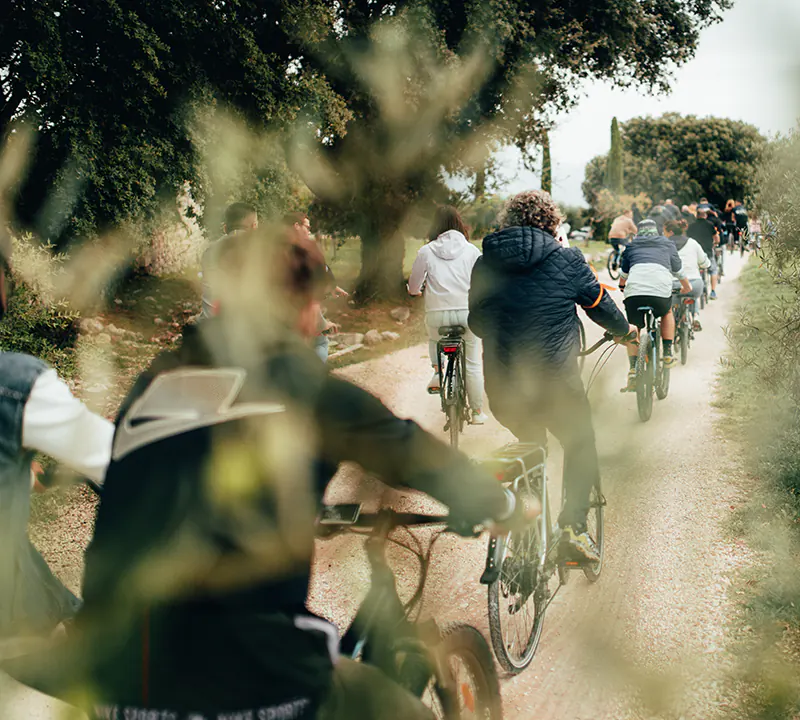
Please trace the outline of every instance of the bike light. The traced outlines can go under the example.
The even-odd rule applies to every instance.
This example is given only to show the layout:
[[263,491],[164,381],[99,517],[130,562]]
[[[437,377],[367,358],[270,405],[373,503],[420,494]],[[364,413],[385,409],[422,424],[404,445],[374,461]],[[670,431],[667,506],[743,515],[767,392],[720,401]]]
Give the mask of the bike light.
[[694,299],[692,298],[685,298],[683,302],[684,302],[685,305],[693,305],[694,303]]
[[446,354],[454,354],[458,352],[459,346],[457,343],[452,345],[442,345],[442,351]]

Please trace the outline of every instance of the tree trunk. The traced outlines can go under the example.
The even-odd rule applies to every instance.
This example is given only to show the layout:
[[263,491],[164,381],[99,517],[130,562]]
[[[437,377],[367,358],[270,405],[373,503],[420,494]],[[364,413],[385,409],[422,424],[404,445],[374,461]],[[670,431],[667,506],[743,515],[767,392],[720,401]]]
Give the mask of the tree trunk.
[[474,183],[474,196],[477,201],[485,196],[486,190],[487,173],[485,163],[476,171]]
[[407,297],[403,274],[403,265],[405,253],[404,239],[395,233],[383,233],[376,228],[369,232],[361,233],[361,269],[357,284],[355,295],[356,302],[363,304],[376,300],[399,300]]
[[549,133],[545,133],[543,144],[542,178],[541,179],[542,190],[552,194],[552,171]]

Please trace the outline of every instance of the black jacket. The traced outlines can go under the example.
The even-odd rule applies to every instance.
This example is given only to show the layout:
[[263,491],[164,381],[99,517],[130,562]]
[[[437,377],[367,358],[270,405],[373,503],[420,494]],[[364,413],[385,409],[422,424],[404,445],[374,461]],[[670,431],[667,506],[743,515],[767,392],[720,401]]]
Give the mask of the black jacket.
[[[395,417],[375,396],[330,374],[308,348],[289,345],[271,347],[257,357],[233,355],[220,318],[211,318],[186,335],[181,349],[162,356],[138,379],[119,416],[114,455],[107,474],[92,543],[87,553],[84,586],[85,606],[76,623],[75,637],[85,637],[91,649],[88,674],[101,699],[111,704],[217,716],[220,712],[268,707],[298,698],[319,699],[327,688],[332,668],[325,635],[294,627],[294,615],[304,615],[312,558],[314,517],[328,483],[342,461],[353,461],[391,485],[423,490],[444,503],[467,524],[502,516],[508,502],[498,482],[412,422]],[[192,423],[196,413],[205,418],[197,428],[172,433],[167,424]],[[213,373],[198,382],[186,370]],[[227,374],[241,379],[224,392]]]
[[611,298],[604,290],[578,248],[563,249],[547,232],[531,227],[510,227],[487,236],[483,243],[483,255],[474,265],[469,300],[469,325],[472,331],[484,340],[484,363],[489,389],[493,378],[501,379],[513,368],[525,368],[532,371],[577,372],[576,356],[580,345],[577,305],[582,305],[593,321],[617,335],[624,335],[628,330],[628,323]]

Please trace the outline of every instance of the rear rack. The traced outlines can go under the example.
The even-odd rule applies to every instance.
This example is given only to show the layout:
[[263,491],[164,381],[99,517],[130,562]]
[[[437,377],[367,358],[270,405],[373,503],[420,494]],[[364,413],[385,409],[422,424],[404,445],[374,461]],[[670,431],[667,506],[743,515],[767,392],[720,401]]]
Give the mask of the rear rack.
[[525,476],[535,471],[544,471],[547,458],[547,452],[545,447],[537,443],[511,443],[497,450],[490,456],[479,461],[481,465],[502,476],[497,478],[506,481],[512,481],[518,477]]

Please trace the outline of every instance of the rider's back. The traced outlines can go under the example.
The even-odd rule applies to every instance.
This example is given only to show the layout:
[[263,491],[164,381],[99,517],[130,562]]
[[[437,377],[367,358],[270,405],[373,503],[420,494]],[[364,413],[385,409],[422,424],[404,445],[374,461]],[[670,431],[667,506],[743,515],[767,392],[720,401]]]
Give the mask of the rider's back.
[[571,369],[580,343],[576,303],[589,306],[597,299],[595,278],[579,250],[575,248],[561,248],[551,235],[538,228],[530,227],[509,227],[487,236],[483,243],[483,255],[474,268],[470,297],[470,328],[484,339],[485,368],[487,373],[501,374],[513,366],[544,370]]

